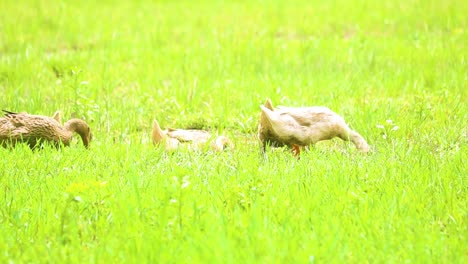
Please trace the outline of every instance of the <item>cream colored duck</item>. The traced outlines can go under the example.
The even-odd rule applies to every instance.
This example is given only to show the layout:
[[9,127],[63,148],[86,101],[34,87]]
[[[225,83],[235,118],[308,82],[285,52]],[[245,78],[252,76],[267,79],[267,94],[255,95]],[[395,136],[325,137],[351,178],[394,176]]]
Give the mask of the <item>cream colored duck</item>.
[[32,148],[37,147],[40,142],[48,142],[57,147],[63,144],[65,146],[69,146],[75,132],[80,135],[84,146],[88,149],[91,139],[91,134],[89,126],[82,119],[72,119],[68,121],[62,126],[61,121],[60,113],[56,112],[53,117],[38,115],[33,115],[26,113],[16,113],[3,110],[5,112],[5,116],[0,119],[0,145],[4,147],[10,146],[14,146],[19,143],[26,143]]
[[315,106],[313,107],[280,107],[275,109],[270,99],[269,98],[261,108],[261,114],[258,129],[258,136],[263,145],[264,151],[267,144],[274,147],[278,147],[287,145],[293,147],[293,151],[297,156],[300,152],[300,147],[308,146],[322,140],[327,140],[338,137],[346,141],[351,140],[360,152],[369,152],[369,147],[365,139],[358,133],[350,129],[342,117],[326,107]]
[[179,148],[181,144],[187,144],[189,149],[202,149],[209,144],[212,150],[217,152],[222,151],[227,148],[233,148],[233,144],[227,137],[223,136],[219,136],[215,137],[210,133],[206,131],[200,130],[168,129],[162,130],[157,121],[158,120],[154,120],[152,134],[152,140],[155,145],[164,144],[166,151],[172,151]]

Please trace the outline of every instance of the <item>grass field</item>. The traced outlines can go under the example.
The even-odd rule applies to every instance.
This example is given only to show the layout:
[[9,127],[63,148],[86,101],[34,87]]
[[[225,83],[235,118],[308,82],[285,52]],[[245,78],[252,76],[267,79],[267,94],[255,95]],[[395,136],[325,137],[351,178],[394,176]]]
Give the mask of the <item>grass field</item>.
[[[42,151],[31,151],[26,146],[0,150],[0,263],[422,263],[468,263],[467,233],[468,85],[468,3],[462,0],[332,1],[41,1],[6,1],[0,1],[0,109],[50,115],[59,108],[66,118],[76,116],[85,119],[91,126],[94,138],[90,150],[78,143],[59,151],[46,146]],[[337,140],[319,143],[296,161],[287,149],[269,150],[265,159],[255,136],[261,104],[269,97],[276,104],[295,106],[325,105],[342,115],[350,125],[367,139],[373,150],[368,156],[358,153],[353,145]],[[203,128],[230,136],[237,147],[220,154],[184,151],[168,154],[151,144],[149,136],[154,117],[164,127]]]

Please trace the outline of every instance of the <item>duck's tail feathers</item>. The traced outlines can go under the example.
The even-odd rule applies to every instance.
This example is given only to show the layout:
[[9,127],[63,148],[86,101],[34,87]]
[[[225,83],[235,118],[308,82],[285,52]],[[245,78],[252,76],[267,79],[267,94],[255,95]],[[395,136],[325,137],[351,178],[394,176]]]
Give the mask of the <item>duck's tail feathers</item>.
[[274,111],[269,108],[265,106],[261,105],[260,107],[262,111],[262,115],[270,122],[268,123],[271,123],[275,117],[276,116]]
[[274,111],[274,109],[273,105],[271,101],[271,99],[267,98],[266,103],[265,101],[264,107],[268,108],[270,110]]
[[10,115],[14,114],[18,114],[19,113],[9,111],[7,110],[2,109],[2,113],[3,111],[6,115],[10,114]]
[[52,117],[54,119],[59,123],[62,124],[61,119],[61,113],[60,111],[56,111]]
[[153,144],[157,145],[158,144],[164,139],[165,135],[164,131],[160,128],[159,124],[155,118],[153,122],[152,138]]

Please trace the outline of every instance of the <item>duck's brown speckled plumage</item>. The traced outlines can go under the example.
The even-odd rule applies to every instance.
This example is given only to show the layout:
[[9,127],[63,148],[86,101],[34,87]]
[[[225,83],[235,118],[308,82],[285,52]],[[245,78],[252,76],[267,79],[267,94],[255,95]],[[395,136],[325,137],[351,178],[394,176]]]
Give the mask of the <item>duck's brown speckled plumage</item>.
[[267,144],[274,147],[285,146],[308,146],[319,141],[331,139],[335,137],[352,141],[361,152],[368,152],[369,148],[368,144],[360,134],[350,129],[342,117],[326,107],[315,106],[313,107],[282,107],[275,109],[268,98],[266,102],[261,108],[261,114],[258,129],[258,136],[263,145],[263,150]]
[[82,119],[72,119],[68,121],[63,125],[60,124],[60,116],[58,112],[52,117],[37,115],[33,115],[25,113],[16,113],[3,110],[5,114],[4,118],[0,118],[0,145],[4,147],[10,146],[14,146],[19,143],[26,143],[32,148],[36,147],[42,142],[48,142],[57,147],[61,145],[68,146],[70,143],[74,132],[78,133],[82,139],[84,146],[88,148],[91,138],[91,134],[89,126]]

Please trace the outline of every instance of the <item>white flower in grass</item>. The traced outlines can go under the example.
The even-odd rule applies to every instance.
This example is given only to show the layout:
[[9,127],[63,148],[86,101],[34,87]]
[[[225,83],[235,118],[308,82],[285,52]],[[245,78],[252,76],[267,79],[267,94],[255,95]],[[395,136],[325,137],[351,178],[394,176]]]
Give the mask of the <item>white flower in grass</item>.
[[188,182],[183,182],[183,184],[181,186],[182,189],[184,189],[190,185],[190,182],[186,181]]
[[382,138],[384,139],[388,139],[390,135],[389,133],[393,131],[396,131],[400,129],[391,119],[387,119],[383,125],[379,124],[376,125],[377,128],[381,130],[382,130]]
[[190,185],[189,178],[189,176],[185,176],[184,178],[183,176],[182,182],[181,189],[184,189]]

